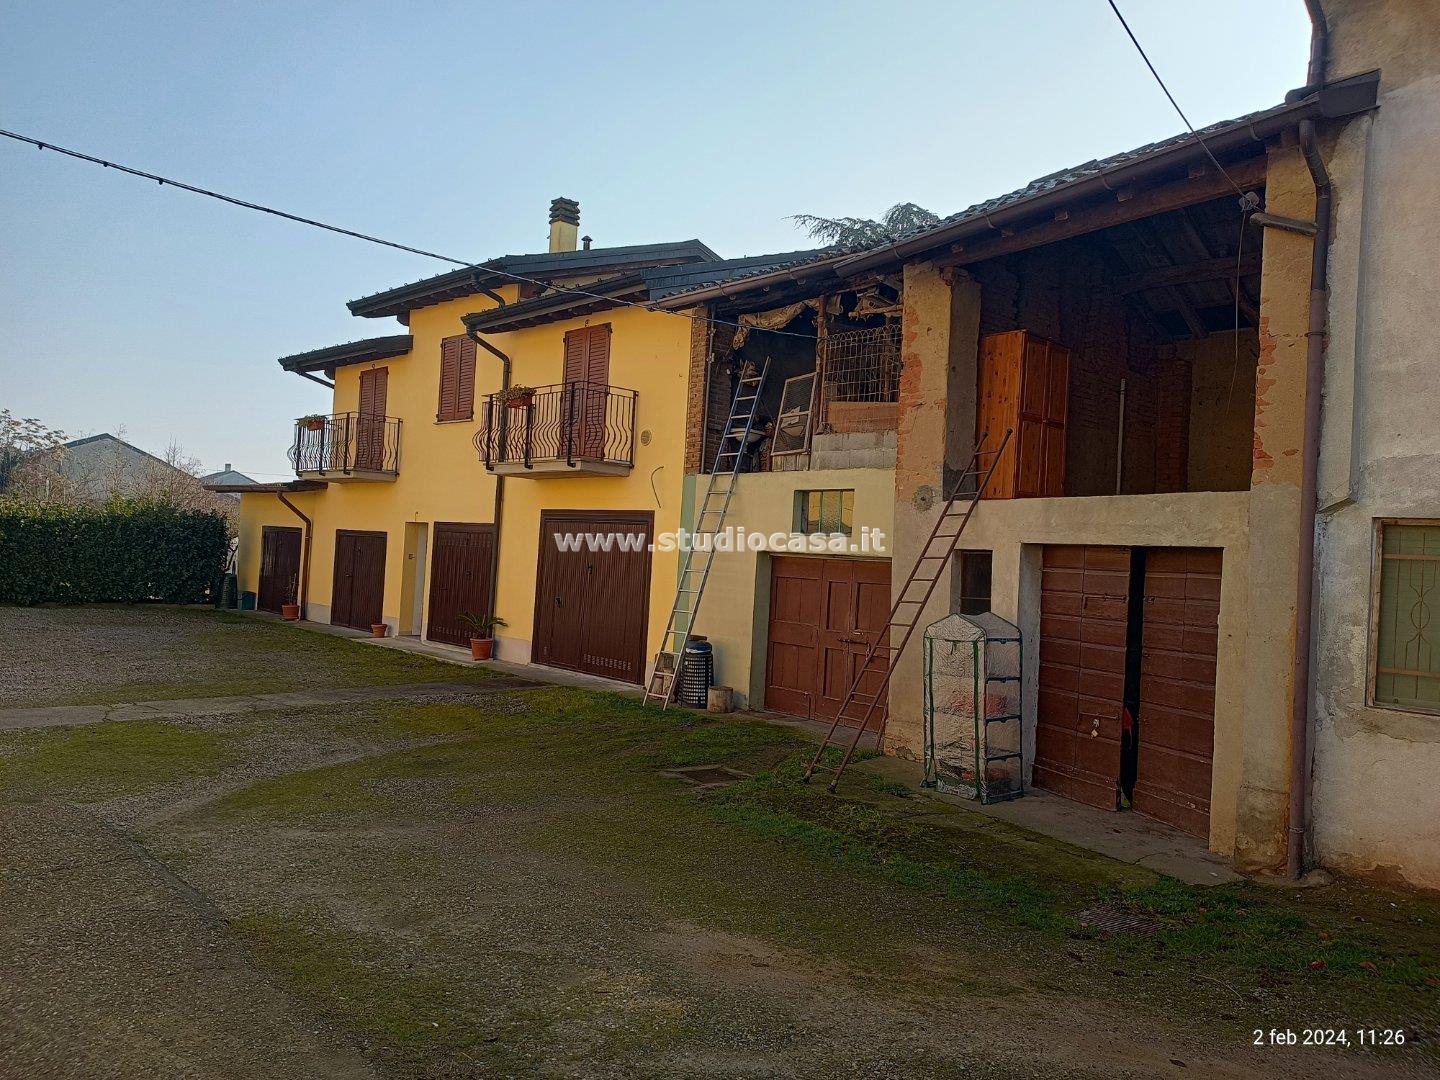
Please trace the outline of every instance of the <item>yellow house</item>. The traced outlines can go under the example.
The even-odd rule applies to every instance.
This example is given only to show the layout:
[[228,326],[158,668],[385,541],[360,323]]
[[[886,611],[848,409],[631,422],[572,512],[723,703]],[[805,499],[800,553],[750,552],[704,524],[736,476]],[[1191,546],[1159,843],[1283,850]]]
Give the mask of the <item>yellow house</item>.
[[681,527],[687,397],[692,351],[704,347],[707,324],[684,313],[654,311],[643,305],[660,296],[768,265],[765,258],[723,261],[698,240],[610,248],[578,247],[578,203],[558,198],[551,204],[549,252],[500,258],[351,301],[356,317],[398,319],[407,331],[280,358],[282,368],[334,386],[333,412],[297,419],[291,451],[295,481],[246,487],[242,494],[238,572],[241,595],[267,611],[298,603],[305,618],[461,648],[478,635],[473,622],[494,611],[498,658],[564,668],[641,684],[675,594],[676,550],[651,550],[656,536]]

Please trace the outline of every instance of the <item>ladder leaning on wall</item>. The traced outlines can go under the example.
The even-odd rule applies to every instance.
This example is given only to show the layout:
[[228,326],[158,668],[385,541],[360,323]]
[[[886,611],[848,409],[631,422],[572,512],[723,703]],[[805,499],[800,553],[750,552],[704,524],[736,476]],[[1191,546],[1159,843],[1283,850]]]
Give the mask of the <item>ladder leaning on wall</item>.
[[[1014,431],[1008,429],[995,447],[988,450],[989,434],[982,435],[964,472],[955,478],[954,486],[896,597],[886,623],[875,635],[826,734],[809,763],[803,778],[806,782],[818,770],[834,773],[828,788],[833,793],[887,690],[899,661],[937,585],[947,567],[993,473],[998,466]],[[846,741],[834,737],[843,723],[855,728],[838,766],[832,769],[820,763],[826,749]],[[867,676],[881,676],[872,693],[862,693],[860,688]],[[880,746],[886,725],[883,718],[875,733],[876,747]],[[883,668],[871,669],[871,663],[883,652]],[[920,595],[911,595],[914,588],[924,589]],[[896,632],[901,634],[898,645],[893,639]]]
[[735,485],[748,453],[759,401],[770,363],[768,356],[758,371],[748,362],[741,369],[726,426],[721,436],[706,488],[697,510],[687,550],[683,553],[677,589],[644,698],[644,703],[659,702],[663,710],[674,698],[687,644],[690,640],[713,561],[715,537],[724,527]]

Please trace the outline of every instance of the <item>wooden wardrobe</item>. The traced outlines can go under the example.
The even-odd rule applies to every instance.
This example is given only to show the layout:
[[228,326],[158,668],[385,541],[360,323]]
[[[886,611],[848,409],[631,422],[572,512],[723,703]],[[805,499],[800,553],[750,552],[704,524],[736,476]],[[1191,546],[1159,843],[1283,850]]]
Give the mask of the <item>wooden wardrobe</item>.
[[[988,449],[997,446],[1007,430],[1014,430],[1002,459],[982,492],[983,498],[1002,499],[1064,495],[1066,430],[1070,351],[1022,329],[982,336],[979,351],[977,413],[977,439],[988,436]],[[981,468],[988,467],[989,459],[982,459]]]

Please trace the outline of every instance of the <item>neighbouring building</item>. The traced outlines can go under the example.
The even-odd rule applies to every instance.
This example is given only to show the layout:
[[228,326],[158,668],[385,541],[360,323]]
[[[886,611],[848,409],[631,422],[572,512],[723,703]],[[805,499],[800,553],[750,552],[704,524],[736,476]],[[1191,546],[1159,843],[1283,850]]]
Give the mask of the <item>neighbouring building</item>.
[[459,647],[476,635],[468,618],[494,613],[505,623],[497,632],[500,658],[538,663],[639,684],[657,644],[675,587],[676,553],[648,550],[655,535],[680,528],[689,360],[701,323],[644,306],[665,293],[768,265],[766,258],[722,260],[697,240],[623,247],[578,247],[578,204],[561,198],[552,203],[549,252],[500,258],[352,301],[350,312],[364,318],[397,318],[408,331],[280,358],[282,368],[334,387],[333,411],[296,421],[290,453],[298,479],[285,483],[214,487],[242,495],[239,584],[266,611],[299,601],[308,619],[365,629],[383,622],[391,633]]
[[[917,625],[991,612],[1020,628],[1018,749],[1024,783],[1104,810],[1141,813],[1198,837],[1246,871],[1281,872],[1312,864],[1435,890],[1440,882],[1440,459],[1434,289],[1440,226],[1440,4],[1327,0],[1309,82],[1276,107],[1052,174],[871,251],[817,250],[724,261],[697,243],[576,251],[574,205],[557,200],[551,253],[501,259],[352,302],[357,316],[399,316],[410,332],[283,358],[290,371],[335,381],[335,414],[296,423],[297,481],[244,494],[240,583],[269,608],[297,589],[313,618],[461,642],[455,612],[493,605],[505,620],[500,655],[641,682],[660,640],[681,567],[676,553],[563,554],[553,536],[693,527],[732,427],[737,378],[764,370],[755,416],[762,431],[727,496],[725,524],[759,539],[714,560],[694,629],[713,643],[718,676],[748,708],[833,718],[887,624],[946,500],[957,488],[979,502]],[[922,757],[926,736],[923,650],[912,642],[879,703],[887,753]],[[1000,452],[982,489],[966,467],[977,445]],[[523,410],[498,397],[507,380],[535,386]]]
[[[230,463],[225,463],[223,469],[216,472],[203,475],[199,478],[201,483],[209,487],[216,485],[220,485],[228,487],[240,487],[253,485],[257,482],[247,475],[234,469]],[[241,496],[237,493],[231,492],[224,497],[238,504]]]
[[112,498],[154,498],[187,508],[216,510],[230,517],[236,509],[232,499],[220,497],[205,489],[210,477],[198,477],[185,467],[178,454],[169,454],[170,460],[154,455],[112,434],[104,433],[70,440],[53,449],[37,450],[27,454],[12,477],[10,487],[16,493],[42,500],[100,503]]

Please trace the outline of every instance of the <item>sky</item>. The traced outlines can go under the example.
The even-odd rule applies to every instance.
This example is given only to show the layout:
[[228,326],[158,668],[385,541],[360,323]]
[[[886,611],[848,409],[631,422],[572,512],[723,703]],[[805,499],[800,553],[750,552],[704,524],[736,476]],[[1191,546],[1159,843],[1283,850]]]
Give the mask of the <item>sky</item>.
[[[875,216],[904,200],[947,214],[1056,170],[1174,135],[1184,128],[1103,0],[952,0],[606,3],[79,3],[0,0],[0,128],[468,261],[546,248],[548,202],[561,194],[581,202],[581,230],[602,246],[699,238],[726,257],[810,246],[787,214]],[[157,454],[173,443],[216,471],[226,462],[262,481],[284,479],[293,417],[329,409],[329,391],[278,369],[277,356],[402,330],[395,321],[354,319],[345,301],[448,269],[446,265],[264,216],[0,139],[0,406],[76,435],[112,431]],[[1303,82],[1309,30],[1302,0],[1120,0],[1122,12],[1196,126],[1270,107]]]

